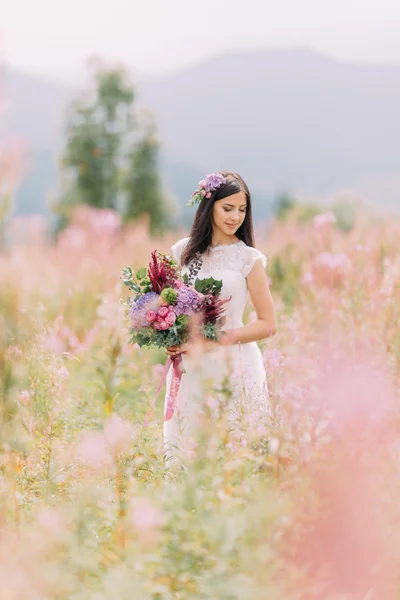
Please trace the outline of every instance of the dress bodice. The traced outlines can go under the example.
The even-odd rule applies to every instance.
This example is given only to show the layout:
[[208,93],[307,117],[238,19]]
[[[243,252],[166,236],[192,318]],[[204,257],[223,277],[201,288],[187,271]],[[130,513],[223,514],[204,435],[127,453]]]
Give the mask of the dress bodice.
[[[247,277],[257,260],[261,260],[265,268],[267,261],[266,257],[256,249],[248,246],[242,241],[229,245],[221,245],[210,248],[202,255],[202,265],[197,274],[198,278],[212,277],[223,282],[221,297],[231,299],[226,305],[226,328],[239,327],[243,324],[242,317],[248,298]],[[183,238],[171,247],[172,257],[179,265],[183,251],[190,238]],[[183,264],[182,273],[189,273],[189,266]]]

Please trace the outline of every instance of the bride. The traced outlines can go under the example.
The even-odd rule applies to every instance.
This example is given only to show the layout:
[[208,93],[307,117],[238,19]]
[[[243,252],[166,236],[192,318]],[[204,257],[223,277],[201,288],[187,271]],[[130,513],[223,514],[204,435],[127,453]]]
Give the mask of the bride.
[[[268,390],[262,356],[256,342],[274,335],[277,327],[275,307],[271,295],[265,270],[267,262],[266,257],[254,247],[254,240],[250,192],[246,184],[238,174],[226,171],[209,175],[199,184],[199,188],[192,196],[191,204],[199,203],[189,237],[180,240],[171,247],[172,256],[193,283],[196,278],[212,277],[223,282],[221,297],[231,298],[226,304],[224,329],[218,342],[204,341],[200,361],[193,344],[167,348],[167,354],[172,357],[182,354],[183,372],[179,388],[177,405],[171,417],[166,411],[173,381],[172,368],[168,374],[165,404],[164,436],[166,459],[173,462],[180,460],[196,435],[196,425],[206,397],[206,384],[212,383],[216,396],[218,388],[228,381],[230,389],[229,410],[232,420],[243,414],[243,409],[257,420],[259,413],[268,414],[269,408]],[[244,326],[242,318],[249,295],[258,318]]]

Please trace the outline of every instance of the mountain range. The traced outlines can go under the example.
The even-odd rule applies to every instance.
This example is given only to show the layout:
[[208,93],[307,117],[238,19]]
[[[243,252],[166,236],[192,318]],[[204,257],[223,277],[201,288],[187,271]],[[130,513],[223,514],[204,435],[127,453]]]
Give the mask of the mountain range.
[[[183,207],[198,181],[207,172],[225,169],[238,171],[248,182],[254,193],[256,213],[260,218],[270,215],[276,195],[284,191],[306,201],[326,200],[335,196],[355,196],[378,209],[400,209],[400,116],[400,66],[348,64],[304,48],[289,48],[234,52],[212,58],[175,73],[137,82],[138,105],[154,111],[162,145],[161,164],[165,183]],[[69,87],[8,69],[5,74],[6,116],[0,135],[15,134],[24,140],[32,162],[17,196],[17,213],[46,212],[46,200],[57,188],[57,163],[63,144],[62,124],[67,104],[76,91]]]

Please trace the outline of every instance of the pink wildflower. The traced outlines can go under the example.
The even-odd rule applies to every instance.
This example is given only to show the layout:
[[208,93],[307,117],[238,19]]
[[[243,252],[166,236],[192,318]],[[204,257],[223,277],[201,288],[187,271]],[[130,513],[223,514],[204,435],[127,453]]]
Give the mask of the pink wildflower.
[[158,507],[154,506],[148,498],[140,497],[132,500],[129,511],[129,517],[131,522],[136,529],[141,530],[157,529],[163,526],[166,521],[166,516]]
[[104,436],[110,448],[113,453],[119,453],[128,450],[132,441],[133,432],[131,427],[129,424],[116,414],[114,414],[104,422]]
[[60,379],[65,379],[69,377],[69,372],[66,367],[65,368],[64,366],[59,369],[58,368],[57,374]]
[[266,363],[267,371],[271,370],[275,370],[282,367],[284,363],[284,358],[280,350],[276,348],[272,348],[264,351],[263,356],[265,363]]
[[79,458],[84,463],[96,470],[109,466],[111,463],[111,456],[107,442],[103,432],[97,431],[89,431],[84,434],[77,448]]
[[7,360],[17,359],[21,358],[22,354],[21,350],[18,346],[14,345],[15,346],[9,346],[6,351],[4,356],[6,361]]
[[22,390],[19,395],[19,399],[20,403],[26,406],[26,405],[30,404],[32,397],[32,392],[29,390]]
[[336,223],[336,218],[333,212],[329,212],[325,213],[316,215],[313,220],[313,224],[315,228],[318,228],[323,226],[330,225]]
[[304,274],[301,281],[304,285],[308,285],[312,283],[313,281],[313,274],[310,272],[308,272]]

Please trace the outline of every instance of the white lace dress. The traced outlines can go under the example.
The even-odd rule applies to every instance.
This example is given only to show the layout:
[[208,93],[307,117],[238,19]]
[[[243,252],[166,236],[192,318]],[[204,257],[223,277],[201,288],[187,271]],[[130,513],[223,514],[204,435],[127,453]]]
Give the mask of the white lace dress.
[[[196,423],[204,402],[212,403],[212,396],[222,398],[226,403],[226,396],[221,395],[220,388],[228,383],[230,389],[229,400],[230,420],[240,419],[244,412],[256,423],[261,415],[269,414],[268,390],[265,370],[261,353],[256,342],[225,347],[218,347],[213,351],[202,355],[201,362],[183,355],[184,372],[181,380],[176,408],[172,417],[164,422],[164,436],[166,459],[171,459],[190,450],[196,431]],[[224,329],[238,328],[243,326],[243,314],[249,296],[246,278],[257,261],[261,260],[265,268],[267,261],[266,257],[258,250],[247,246],[243,241],[234,244],[217,246],[202,255],[202,266],[195,277],[201,278],[212,277],[223,281],[221,297],[232,297],[226,305],[226,319]],[[178,241],[171,249],[172,256],[180,265],[180,258],[189,238],[185,238]],[[165,413],[172,380],[171,368],[166,381]],[[183,266],[182,273],[189,273],[189,266]]]

